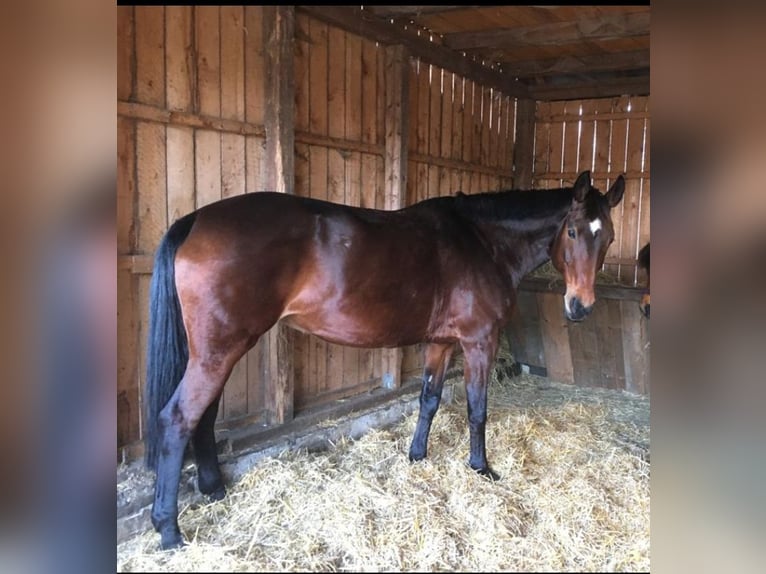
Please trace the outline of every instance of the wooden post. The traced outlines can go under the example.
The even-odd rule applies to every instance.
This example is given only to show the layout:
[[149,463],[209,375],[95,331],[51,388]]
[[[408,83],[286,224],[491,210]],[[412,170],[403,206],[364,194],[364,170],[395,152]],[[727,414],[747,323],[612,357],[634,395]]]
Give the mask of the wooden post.
[[529,99],[519,99],[517,105],[517,129],[513,160],[514,172],[513,188],[522,189],[531,189],[533,184],[534,141],[536,101]]
[[[294,6],[263,6],[264,70],[263,78],[264,84],[265,106],[264,120],[266,136],[265,173],[265,184],[267,189],[284,193],[294,193],[294,97],[295,92],[293,68]],[[267,363],[268,369],[267,383],[265,391],[265,406],[270,424],[281,424],[293,419],[294,397],[294,378],[292,338],[286,327],[278,324],[267,333],[269,354]]]
[[[385,48],[385,155],[384,166],[385,174],[384,207],[387,211],[403,208],[406,195],[407,173],[407,150],[409,127],[409,112],[408,108],[409,96],[408,82],[409,76],[409,53],[401,44]],[[383,349],[382,356],[382,369],[383,387],[390,389],[398,388],[401,384],[402,348]]]

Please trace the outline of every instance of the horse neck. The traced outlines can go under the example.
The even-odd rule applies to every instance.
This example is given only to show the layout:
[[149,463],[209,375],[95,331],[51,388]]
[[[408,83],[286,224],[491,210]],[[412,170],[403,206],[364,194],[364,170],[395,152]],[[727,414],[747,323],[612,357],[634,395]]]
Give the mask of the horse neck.
[[515,288],[525,275],[550,259],[550,246],[571,206],[571,189],[568,196],[562,189],[561,207],[544,216],[522,219],[476,220],[477,226],[482,230],[490,244],[494,258],[503,273]]

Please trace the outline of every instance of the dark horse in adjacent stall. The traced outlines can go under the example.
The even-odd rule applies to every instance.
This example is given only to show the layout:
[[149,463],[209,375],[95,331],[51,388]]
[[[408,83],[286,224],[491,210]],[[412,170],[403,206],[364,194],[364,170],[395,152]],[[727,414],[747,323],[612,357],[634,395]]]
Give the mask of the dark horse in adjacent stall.
[[408,456],[414,461],[425,458],[431,423],[439,405],[445,373],[457,344],[463,349],[470,444],[469,466],[489,478],[498,478],[488,464],[485,451],[488,375],[493,364],[501,330],[510,319],[520,278],[550,258],[566,279],[565,317],[576,322],[588,316],[594,303],[594,278],[614,237],[610,211],[622,198],[625,180],[620,176],[605,195],[591,187],[590,172],[582,172],[573,187],[549,190],[512,191],[433,198],[394,212],[364,209],[284,194],[264,192],[233,197],[205,206],[173,223],[156,252],[152,281],[146,393],[146,464],[156,471],[155,497],[151,517],[164,549],[184,543],[177,522],[177,497],[184,450],[191,438],[196,456],[199,491],[219,500],[225,493],[214,440],[214,424],[223,387],[235,363],[279,320],[294,328],[338,344],[366,347],[395,347],[427,342],[419,418]]

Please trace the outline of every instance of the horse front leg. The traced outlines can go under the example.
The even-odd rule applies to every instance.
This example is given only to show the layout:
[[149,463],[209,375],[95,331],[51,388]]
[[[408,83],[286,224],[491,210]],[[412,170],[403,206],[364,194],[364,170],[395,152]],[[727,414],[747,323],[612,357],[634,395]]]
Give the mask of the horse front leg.
[[487,461],[485,439],[485,433],[487,414],[487,397],[489,374],[494,361],[498,343],[497,335],[483,340],[468,342],[460,342],[464,352],[464,373],[466,389],[468,418],[470,435],[470,453],[469,464],[471,468],[492,480],[499,480],[500,476],[491,469]]
[[409,452],[409,461],[418,461],[426,457],[428,438],[432,422],[440,403],[444,380],[454,348],[453,344],[446,345],[440,344],[428,344],[425,351],[425,366],[423,376],[422,388],[420,396],[420,409],[418,421]]

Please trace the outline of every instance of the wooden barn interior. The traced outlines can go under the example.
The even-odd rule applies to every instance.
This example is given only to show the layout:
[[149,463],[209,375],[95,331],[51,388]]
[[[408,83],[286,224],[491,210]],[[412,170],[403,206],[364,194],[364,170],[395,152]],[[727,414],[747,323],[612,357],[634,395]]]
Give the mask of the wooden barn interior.
[[[604,192],[621,173],[626,177],[625,197],[613,214],[616,235],[602,271],[615,281],[597,287],[599,298],[592,316],[581,324],[565,323],[561,281],[530,277],[520,286],[518,311],[507,332],[516,360],[531,371],[562,382],[648,394],[648,332],[638,306],[646,276],[636,266],[637,251],[649,240],[650,214],[649,6],[494,6],[246,7],[120,6],[118,20],[118,294],[119,298],[118,445],[122,461],[140,458],[142,430],[141,396],[148,321],[148,297],[154,249],[172,221],[208,203],[237,194],[271,190],[391,211],[429,197],[517,188],[547,188],[571,185],[582,170],[590,169],[595,186]],[[419,347],[396,349],[358,349],[339,346],[277,326],[239,362],[226,385],[217,423],[222,433],[237,431],[251,437],[281,428],[314,409],[337,405],[339,400],[372,392],[393,396],[417,385],[423,362]]]

